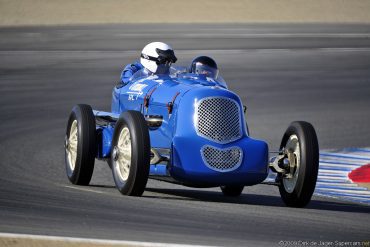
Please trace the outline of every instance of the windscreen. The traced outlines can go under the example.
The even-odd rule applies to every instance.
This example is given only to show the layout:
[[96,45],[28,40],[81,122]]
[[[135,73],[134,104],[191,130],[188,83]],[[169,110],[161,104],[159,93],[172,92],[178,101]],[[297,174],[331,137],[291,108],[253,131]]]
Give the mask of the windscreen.
[[144,68],[140,70],[139,70],[135,73],[133,74],[129,80],[132,81],[134,81],[144,77],[147,77],[148,75],[148,71]]
[[201,75],[205,75],[205,76],[210,78],[217,79],[219,71],[218,69],[210,67],[210,66],[202,64],[197,63],[196,66],[195,71],[193,71],[197,74]]

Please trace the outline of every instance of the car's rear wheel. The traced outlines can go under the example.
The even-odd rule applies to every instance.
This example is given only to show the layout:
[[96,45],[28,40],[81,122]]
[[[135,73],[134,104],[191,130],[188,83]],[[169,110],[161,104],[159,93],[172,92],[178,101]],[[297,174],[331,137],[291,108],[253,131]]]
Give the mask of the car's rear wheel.
[[286,131],[283,137],[280,148],[285,150],[286,155],[290,165],[288,174],[281,177],[279,188],[282,199],[287,206],[296,207],[305,207],[310,201],[315,188],[318,173],[319,163],[319,150],[317,138],[315,130],[311,124],[303,121],[297,121],[292,123]]
[[73,108],[68,121],[65,140],[65,161],[67,177],[73,184],[82,185],[88,185],[93,174],[96,150],[95,123],[95,119],[91,107],[88,105],[79,104]]
[[116,124],[113,136],[111,158],[111,165],[113,177],[117,188],[123,195],[136,196],[141,196],[145,189],[149,175],[150,163],[150,146],[149,131],[144,118],[140,112],[134,111],[127,111],[122,113]]
[[236,197],[240,196],[244,188],[244,186],[222,186],[220,187],[222,192],[225,196],[232,197]]

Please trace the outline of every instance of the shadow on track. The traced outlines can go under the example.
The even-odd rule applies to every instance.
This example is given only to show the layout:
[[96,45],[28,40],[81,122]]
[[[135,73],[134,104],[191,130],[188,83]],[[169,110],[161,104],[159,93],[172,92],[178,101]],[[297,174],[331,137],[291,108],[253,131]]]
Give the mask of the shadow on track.
[[100,188],[115,189],[116,187],[112,185],[101,185],[95,184],[91,184],[87,186],[90,186],[88,187]]
[[[279,196],[258,195],[254,194],[243,194],[239,197],[234,198],[224,196],[221,192],[205,191],[182,189],[166,189],[150,188],[146,188],[146,191],[168,195],[175,196],[175,197],[160,196],[144,195],[145,197],[150,198],[166,199],[175,200],[182,200],[186,201],[190,200],[223,203],[239,204],[252,205],[267,206],[280,207],[286,207],[282,201]],[[315,209],[332,211],[347,212],[370,213],[370,207],[365,205],[353,204],[342,202],[336,202],[322,201],[313,199],[306,208],[311,209]]]

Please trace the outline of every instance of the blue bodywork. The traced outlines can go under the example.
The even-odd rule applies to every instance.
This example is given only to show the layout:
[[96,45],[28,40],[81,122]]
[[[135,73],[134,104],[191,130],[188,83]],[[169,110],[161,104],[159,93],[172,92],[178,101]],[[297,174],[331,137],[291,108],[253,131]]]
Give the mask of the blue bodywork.
[[[225,185],[252,185],[260,183],[268,176],[268,145],[263,141],[252,139],[247,134],[246,122],[243,111],[243,106],[239,97],[228,89],[226,84],[221,77],[216,80],[172,69],[172,73],[168,75],[155,75],[147,76],[140,71],[136,72],[126,85],[117,86],[113,89],[111,113],[94,111],[95,116],[106,116],[112,119],[118,119],[120,113],[129,110],[139,111],[144,115],[163,116],[163,123],[159,128],[149,131],[151,148],[167,150],[170,156],[169,164],[152,164],[150,170],[150,176],[170,177],[176,182],[190,186],[203,187],[209,187]],[[214,97],[232,99],[239,107],[239,115],[241,122],[241,136],[235,140],[227,143],[221,143],[210,140],[199,135],[195,126],[196,106],[201,100]],[[208,146],[218,150],[228,150],[232,148],[239,148],[242,152],[241,164],[235,169],[231,171],[216,171],[205,164],[201,150]],[[110,124],[97,126],[98,136],[98,147],[97,158],[109,158],[114,127],[114,121]],[[167,105],[172,105],[171,112]]]

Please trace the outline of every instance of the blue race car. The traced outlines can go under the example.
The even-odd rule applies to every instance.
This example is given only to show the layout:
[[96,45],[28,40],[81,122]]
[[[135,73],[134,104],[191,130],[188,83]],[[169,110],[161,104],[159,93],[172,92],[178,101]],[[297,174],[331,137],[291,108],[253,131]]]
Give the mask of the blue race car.
[[123,195],[141,196],[145,189],[148,178],[200,188],[219,187],[225,196],[239,196],[244,187],[263,183],[268,175],[269,171],[276,173],[275,181],[269,183],[278,186],[282,198],[286,205],[296,207],[304,207],[310,200],[315,188],[318,171],[318,143],[315,131],[311,124],[302,121],[292,122],[282,138],[280,149],[270,160],[267,142],[250,138],[245,116],[246,107],[242,105],[240,98],[234,92],[230,91],[222,77],[212,78],[186,72],[187,69],[171,67],[171,73],[167,74],[147,76],[142,70],[134,74],[127,85],[117,85],[113,90],[111,112],[94,111],[89,105],[76,105],[71,112],[67,126],[65,142],[65,160],[67,176],[73,184],[88,185],[92,176],[95,159],[106,160],[111,168],[116,187]]

